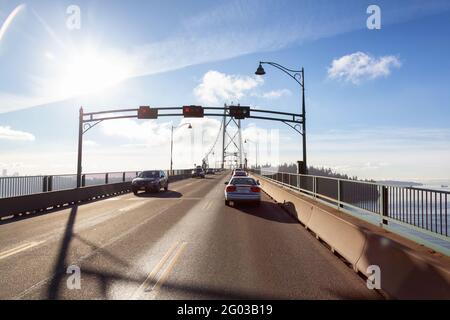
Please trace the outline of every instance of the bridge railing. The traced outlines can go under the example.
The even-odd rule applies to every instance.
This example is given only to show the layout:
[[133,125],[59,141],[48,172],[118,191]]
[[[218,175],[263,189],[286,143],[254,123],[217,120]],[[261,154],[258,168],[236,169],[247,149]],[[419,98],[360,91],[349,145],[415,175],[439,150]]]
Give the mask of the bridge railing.
[[364,181],[341,179],[329,177],[297,174],[258,169],[251,171],[285,186],[335,206],[339,209],[344,209],[380,219],[385,225],[389,221],[398,222],[406,226],[411,226],[418,230],[430,232],[434,235],[443,236],[447,241],[450,233],[449,219],[450,205],[450,192],[441,190],[435,190],[405,186],[390,185]]
[[[20,176],[0,177],[0,199],[5,198],[16,197],[48,192],[75,189],[77,185],[77,174],[63,174],[61,175]],[[138,175],[139,171],[127,171],[123,172],[91,173],[82,174],[82,187],[94,186],[124,182],[130,181]],[[180,177],[184,178],[190,175],[192,169],[182,169],[180,170],[173,170],[171,177]],[[169,175],[169,171],[165,170],[166,174]]]

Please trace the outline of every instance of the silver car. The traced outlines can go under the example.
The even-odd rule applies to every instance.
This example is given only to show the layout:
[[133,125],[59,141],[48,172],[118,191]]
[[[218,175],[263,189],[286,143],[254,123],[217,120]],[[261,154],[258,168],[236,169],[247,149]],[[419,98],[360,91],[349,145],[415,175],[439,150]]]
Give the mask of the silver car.
[[259,206],[261,201],[261,189],[259,185],[259,182],[252,178],[243,176],[244,177],[233,176],[229,182],[225,182],[226,186],[224,193],[225,197],[225,205],[230,205],[230,202],[236,203],[237,202],[246,202],[253,203]]

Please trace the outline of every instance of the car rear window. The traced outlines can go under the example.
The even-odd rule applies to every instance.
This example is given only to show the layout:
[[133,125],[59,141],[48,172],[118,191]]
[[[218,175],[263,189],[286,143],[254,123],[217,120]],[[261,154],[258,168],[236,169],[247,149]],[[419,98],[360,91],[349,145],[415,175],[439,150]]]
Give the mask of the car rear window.
[[256,185],[256,181],[254,179],[250,178],[233,178],[230,184],[235,185]]
[[143,178],[158,178],[159,176],[159,171],[143,171],[145,172],[141,172],[138,177]]

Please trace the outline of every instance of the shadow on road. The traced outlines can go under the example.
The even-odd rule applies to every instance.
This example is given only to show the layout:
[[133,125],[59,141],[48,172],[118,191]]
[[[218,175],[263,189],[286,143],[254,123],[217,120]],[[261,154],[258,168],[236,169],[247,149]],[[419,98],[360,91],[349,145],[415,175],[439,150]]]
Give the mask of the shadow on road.
[[145,192],[141,192],[136,195],[137,197],[148,198],[180,198],[183,196],[182,193],[175,191],[169,190],[165,192],[153,192],[149,193]]
[[289,223],[296,224],[299,222],[293,218],[282,210],[278,204],[272,202],[262,201],[261,202],[260,206],[256,206],[252,204],[244,204],[246,203],[239,204],[235,203],[233,207],[238,211],[264,219],[281,223]]
[[60,246],[58,256],[55,262],[53,269],[54,276],[48,288],[47,297],[51,300],[57,299],[60,287],[61,281],[63,280],[65,273],[64,271],[66,267],[66,259],[70,244],[72,240],[73,236],[73,231],[77,213],[78,206],[74,206],[71,210]]

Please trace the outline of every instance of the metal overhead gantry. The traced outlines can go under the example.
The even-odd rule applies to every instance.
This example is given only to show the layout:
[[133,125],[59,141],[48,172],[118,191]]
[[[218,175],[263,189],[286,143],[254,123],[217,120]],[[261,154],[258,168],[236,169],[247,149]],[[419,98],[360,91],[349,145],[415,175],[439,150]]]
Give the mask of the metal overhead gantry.
[[[304,119],[302,114],[265,110],[249,107],[251,106],[229,106],[225,105],[224,107],[210,107],[194,106],[172,107],[150,107],[146,106],[133,109],[121,109],[84,113],[83,108],[80,108],[79,121],[78,154],[77,173],[77,187],[81,187],[82,161],[82,157],[83,135],[91,129],[100,123],[107,120],[126,119],[156,119],[162,117],[173,117],[200,118],[208,116],[215,117],[223,117],[225,122],[228,116],[234,121],[236,120],[240,129],[240,120],[248,118],[253,119],[276,121],[284,123],[299,133],[302,134],[298,127],[303,124]],[[225,137],[226,126],[223,127]]]

